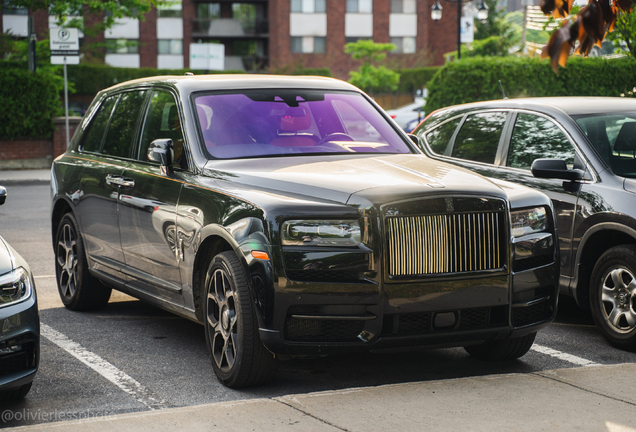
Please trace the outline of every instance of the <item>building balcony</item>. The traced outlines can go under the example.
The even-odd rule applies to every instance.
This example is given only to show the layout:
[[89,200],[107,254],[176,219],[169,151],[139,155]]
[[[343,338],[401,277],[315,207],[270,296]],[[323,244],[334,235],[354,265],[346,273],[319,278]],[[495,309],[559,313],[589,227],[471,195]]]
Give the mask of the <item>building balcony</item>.
[[264,37],[268,36],[268,20],[263,19],[247,20],[243,21],[229,18],[203,19],[197,18],[193,20],[192,37],[199,37],[230,38],[253,37],[257,36]]

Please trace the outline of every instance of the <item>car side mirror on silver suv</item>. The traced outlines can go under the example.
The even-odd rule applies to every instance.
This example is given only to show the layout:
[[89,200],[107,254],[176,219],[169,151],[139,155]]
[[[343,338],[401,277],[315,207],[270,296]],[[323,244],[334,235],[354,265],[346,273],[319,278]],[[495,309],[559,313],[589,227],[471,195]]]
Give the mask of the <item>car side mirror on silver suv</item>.
[[584,179],[584,171],[579,169],[568,169],[565,161],[560,159],[537,159],[532,162],[531,171],[534,177],[538,178],[559,179],[574,181]]
[[174,160],[173,149],[173,139],[156,139],[150,143],[148,148],[147,157],[149,161],[160,163],[162,172],[164,174],[168,174],[172,172],[173,158]]
[[0,186],[0,205],[4,204],[6,200],[7,194],[6,188],[2,186]]

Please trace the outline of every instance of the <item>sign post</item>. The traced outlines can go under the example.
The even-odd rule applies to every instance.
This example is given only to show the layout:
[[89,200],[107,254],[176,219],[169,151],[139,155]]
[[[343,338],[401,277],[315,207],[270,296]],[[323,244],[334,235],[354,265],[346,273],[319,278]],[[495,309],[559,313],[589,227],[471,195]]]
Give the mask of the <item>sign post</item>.
[[67,64],[79,64],[79,31],[75,28],[52,28],[50,31],[50,40],[51,64],[62,64],[64,73],[64,94],[65,112],[66,134],[66,139],[67,149],[70,141],[69,132],[68,107]]

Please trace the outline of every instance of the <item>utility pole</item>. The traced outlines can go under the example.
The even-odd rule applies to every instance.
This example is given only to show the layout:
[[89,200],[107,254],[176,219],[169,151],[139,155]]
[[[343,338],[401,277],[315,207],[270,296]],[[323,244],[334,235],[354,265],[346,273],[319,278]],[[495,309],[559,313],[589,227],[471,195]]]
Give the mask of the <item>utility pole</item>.
[[36,72],[37,65],[36,58],[36,44],[37,40],[36,35],[34,29],[34,22],[33,17],[30,13],[28,16],[28,27],[29,31],[28,42],[28,50],[27,54],[28,62],[28,68],[32,73]]

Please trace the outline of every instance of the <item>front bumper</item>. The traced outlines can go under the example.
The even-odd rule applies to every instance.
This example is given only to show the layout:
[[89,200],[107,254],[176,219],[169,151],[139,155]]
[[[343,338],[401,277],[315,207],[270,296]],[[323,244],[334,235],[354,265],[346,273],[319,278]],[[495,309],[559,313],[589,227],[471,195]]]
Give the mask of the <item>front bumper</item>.
[[39,367],[40,343],[40,327],[35,288],[33,294],[25,301],[9,306],[0,308],[0,391],[11,390],[32,382]]
[[394,284],[376,283],[368,280],[361,283],[315,283],[284,280],[276,288],[275,300],[268,326],[261,326],[260,336],[263,343],[272,353],[286,355],[308,355],[342,353],[387,348],[422,345],[437,347],[465,346],[489,340],[519,337],[537,331],[550,323],[555,318],[558,295],[559,263],[555,260],[550,264],[505,275],[487,276]]

